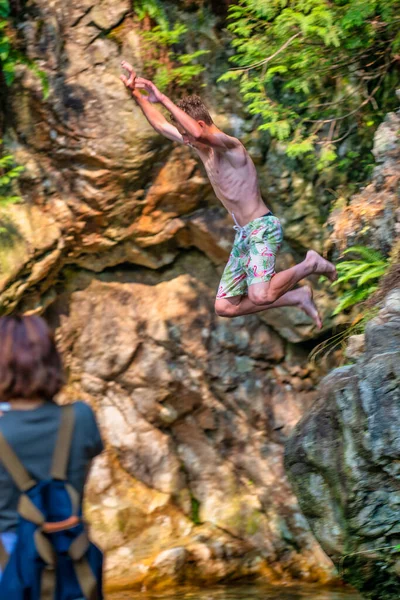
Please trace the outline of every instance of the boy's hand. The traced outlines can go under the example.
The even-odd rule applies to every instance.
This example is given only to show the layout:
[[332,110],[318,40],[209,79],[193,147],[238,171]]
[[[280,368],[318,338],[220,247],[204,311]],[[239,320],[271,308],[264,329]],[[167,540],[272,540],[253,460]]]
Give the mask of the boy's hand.
[[133,92],[135,88],[136,74],[136,73],[131,65],[126,61],[122,61],[121,66],[124,69],[128,72],[128,76],[122,75],[120,77],[121,81],[123,82],[127,89],[131,90]]
[[[152,82],[143,78],[136,76],[136,73],[131,65],[127,61],[123,61],[121,64],[122,68],[128,72],[128,76],[122,75],[120,77],[121,80],[128,89],[135,93],[135,89],[136,90],[144,89],[148,94],[146,98],[149,102],[155,103],[160,102],[162,97],[162,93],[158,89]],[[141,93],[137,92],[139,94]]]
[[144,89],[148,93],[147,100],[153,103],[157,103],[162,101],[163,94],[159,91],[155,84],[150,81],[140,77],[135,78],[135,89]]

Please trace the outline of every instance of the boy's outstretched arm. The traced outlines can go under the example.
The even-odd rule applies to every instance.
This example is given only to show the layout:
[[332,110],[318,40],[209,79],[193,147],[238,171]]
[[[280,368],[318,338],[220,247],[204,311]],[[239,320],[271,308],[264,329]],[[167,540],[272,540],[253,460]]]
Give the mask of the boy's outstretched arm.
[[159,102],[167,109],[179,126],[185,130],[187,134],[203,144],[214,147],[227,152],[238,150],[242,153],[244,150],[243,146],[239,140],[219,130],[211,131],[202,127],[202,121],[197,121],[177,106],[166,96],[158,90],[158,89],[151,81],[138,77],[136,80],[136,88],[144,89],[149,93],[148,97],[151,102]]
[[[129,77],[122,75],[121,79],[127,87],[133,91],[143,89],[148,93],[148,96],[139,96],[150,103],[160,103],[167,109],[178,124],[190,135],[195,139],[199,139],[202,133],[202,129],[198,122],[178,107],[166,96],[158,89],[154,83],[141,77],[137,77],[131,65],[123,60],[122,67],[128,71]],[[144,105],[148,114],[144,113],[151,125],[155,128],[154,123],[150,121],[149,116],[153,119],[158,127],[157,114],[168,124],[174,127],[155,109],[150,113],[146,104]],[[133,97],[137,100],[140,92]],[[175,128],[177,132],[180,135],[178,130]]]
[[[132,90],[132,95],[141,108],[147,119],[154,129],[169,139],[180,142],[185,143],[180,131],[165,119],[163,115],[152,106],[153,103],[161,103],[170,113],[180,127],[189,135],[196,140],[208,146],[217,148],[225,153],[234,167],[240,167],[246,160],[246,153],[240,141],[218,130],[214,131],[207,130],[202,124],[194,119],[176,105],[156,87],[154,83],[141,77],[137,77],[131,65],[124,60],[121,66],[129,72],[129,78],[120,76],[126,87]],[[143,89],[149,94],[146,96],[141,95],[139,89]]]
[[[145,89],[148,93],[147,99],[151,102],[159,102],[166,108],[181,128],[194,139],[208,146],[216,148],[225,153],[232,164],[238,167],[242,165],[246,160],[246,153],[244,148],[239,140],[215,128],[215,131],[205,127],[203,121],[197,121],[173,103],[169,98],[159,91],[157,87],[150,81],[138,76],[135,81],[135,88],[140,89]],[[179,131],[176,130],[180,136]]]
[[149,90],[139,83],[141,78],[137,78],[135,72],[130,64],[123,60],[122,67],[128,71],[129,76],[121,75],[121,79],[125,85],[131,92],[133,98],[142,111],[147,120],[154,130],[170,140],[183,143],[183,139],[177,128],[168,121],[152,104],[160,101],[158,97],[161,94],[155,85],[153,89],[146,98],[140,91],[140,89],[145,89]]

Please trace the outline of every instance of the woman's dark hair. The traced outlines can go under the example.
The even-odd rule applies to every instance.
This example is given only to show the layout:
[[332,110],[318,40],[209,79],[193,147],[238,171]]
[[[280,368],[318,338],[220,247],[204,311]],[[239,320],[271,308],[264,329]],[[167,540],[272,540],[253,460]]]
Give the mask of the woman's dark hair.
[[30,316],[16,317],[10,316],[0,318],[0,401],[7,401],[20,398],[29,399],[43,398],[51,401],[63,386],[63,373],[62,362],[51,333],[45,321],[40,316]]
[[208,125],[213,124],[213,121],[206,106],[198,95],[191,95],[183,97],[178,103],[177,101],[177,106],[191,117],[197,121],[202,120]]

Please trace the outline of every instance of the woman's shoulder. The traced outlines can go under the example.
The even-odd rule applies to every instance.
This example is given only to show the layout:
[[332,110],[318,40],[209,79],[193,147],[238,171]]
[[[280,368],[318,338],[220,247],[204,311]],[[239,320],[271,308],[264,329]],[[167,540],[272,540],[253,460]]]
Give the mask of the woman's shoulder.
[[78,400],[74,402],[73,401],[72,405],[74,409],[75,415],[78,418],[84,419],[87,418],[93,419],[94,417],[94,412],[90,405],[88,403],[81,400]]
[[82,401],[78,401],[73,404],[75,413],[76,424],[75,431],[76,440],[81,440],[84,445],[89,449],[88,451],[91,458],[100,453],[103,449],[103,444],[96,417],[94,411],[88,403]]
[[75,422],[79,429],[79,425],[85,429],[92,429],[96,430],[98,426],[95,412],[90,405],[86,402],[79,400],[72,404],[74,409],[75,417]]

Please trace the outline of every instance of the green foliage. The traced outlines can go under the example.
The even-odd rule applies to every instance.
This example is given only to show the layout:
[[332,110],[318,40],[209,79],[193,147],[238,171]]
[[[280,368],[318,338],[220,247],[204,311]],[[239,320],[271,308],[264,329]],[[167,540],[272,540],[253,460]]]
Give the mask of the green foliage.
[[192,53],[181,53],[189,29],[184,25],[179,23],[171,24],[160,0],[142,0],[134,2],[134,12],[141,22],[149,18],[153,26],[147,30],[141,31],[143,56],[145,57],[143,66],[147,77],[151,77],[155,84],[163,91],[179,87],[184,87],[195,79],[204,71],[205,67],[199,60],[202,56],[208,54],[208,50],[198,50]]
[[144,20],[147,16],[153,21],[157,23],[164,31],[168,31],[169,27],[168,19],[164,8],[162,4],[161,0],[133,0],[133,5],[134,11],[140,20]]
[[50,89],[48,76],[43,70],[39,68],[37,64],[33,61],[28,59],[26,56],[19,52],[16,52],[15,54],[18,64],[22,64],[26,65],[31,72],[39,79],[42,87],[43,98],[46,99],[48,98]]
[[354,246],[346,250],[344,254],[353,254],[358,255],[358,259],[352,259],[338,263],[337,268],[339,277],[333,284],[333,286],[340,286],[342,293],[338,305],[332,315],[336,315],[353,306],[367,299],[378,287],[377,282],[387,271],[389,267],[389,262],[381,253],[375,250],[361,246]]
[[[336,315],[368,299],[378,288],[378,280],[387,273],[391,264],[390,260],[385,258],[381,253],[373,249],[362,246],[356,246],[346,249],[344,254],[353,254],[358,257],[337,263],[338,279],[331,285],[340,287],[339,303],[332,315]],[[357,314],[350,324],[316,346],[310,354],[310,359],[314,362],[338,350],[344,351],[350,336],[363,333],[367,324],[378,312],[378,306],[373,306],[363,310]]]
[[24,64],[38,77],[42,85],[44,98],[47,98],[49,91],[49,86],[48,79],[44,71],[39,68],[35,62],[29,59],[15,48],[11,40],[8,32],[10,28],[9,24],[10,10],[9,0],[0,0],[0,71],[2,74],[5,82],[8,86],[13,83],[15,76],[15,69],[18,64]]
[[296,157],[314,151],[318,168],[322,169],[337,159],[337,143],[355,134],[371,139],[375,124],[379,122],[385,112],[395,106],[394,88],[397,80],[396,63],[400,46],[400,0],[252,0],[238,0],[229,10],[230,19],[228,28],[233,35],[235,54],[231,59],[238,66],[223,75],[220,80],[237,82],[251,114],[257,115],[260,129],[268,131],[272,136],[285,142],[289,156]]
[[191,519],[193,523],[197,525],[201,524],[200,517],[200,502],[193,496],[191,496]]
[[[0,206],[4,206],[8,204],[19,202],[21,198],[13,192],[15,186],[15,182],[19,177],[24,168],[24,167],[16,165],[13,155],[8,154],[1,156],[0,154]],[[2,144],[2,140],[0,140],[0,145]]]
[[16,62],[17,62],[11,45],[9,35],[7,34],[8,20],[10,9],[8,0],[0,0],[0,68],[7,86],[11,84],[14,78],[14,73]]

